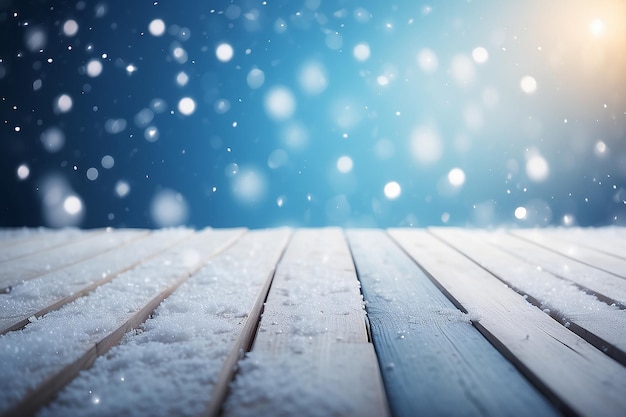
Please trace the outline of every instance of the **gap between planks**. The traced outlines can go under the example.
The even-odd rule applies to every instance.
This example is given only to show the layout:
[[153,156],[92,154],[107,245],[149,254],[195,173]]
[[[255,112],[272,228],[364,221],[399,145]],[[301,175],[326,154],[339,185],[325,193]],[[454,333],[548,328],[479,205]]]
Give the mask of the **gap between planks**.
[[[244,233],[244,229],[235,229],[220,232],[208,231],[192,236],[189,243],[191,249],[195,246],[192,242],[201,242],[203,238],[207,244],[213,244],[213,249],[192,264],[184,267],[181,271],[175,274],[166,288],[146,301],[140,309],[125,319],[123,323],[87,347],[79,357],[70,363],[63,364],[63,368],[55,372],[36,384],[35,388],[31,389],[16,403],[10,404],[8,409],[0,410],[1,415],[14,416],[27,416],[34,415],[42,406],[46,404],[83,369],[90,367],[98,356],[107,352],[112,346],[116,345],[124,334],[144,322],[162,301],[172,294],[174,290],[186,281],[210,259],[232,245]],[[215,237],[215,241],[206,240],[207,233],[211,240]],[[225,239],[219,237],[224,234]]]

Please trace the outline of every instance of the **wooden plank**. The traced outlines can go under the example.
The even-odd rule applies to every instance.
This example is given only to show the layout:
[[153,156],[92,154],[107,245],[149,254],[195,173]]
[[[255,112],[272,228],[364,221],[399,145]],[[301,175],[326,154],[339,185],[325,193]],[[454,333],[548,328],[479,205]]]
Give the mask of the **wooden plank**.
[[134,230],[126,229],[102,234],[98,234],[83,240],[35,254],[5,262],[0,270],[0,293],[10,291],[11,287],[45,274],[95,256],[103,252],[111,250],[125,243],[149,235],[149,230]]
[[67,230],[51,232],[44,235],[39,235],[37,239],[29,239],[26,241],[17,242],[14,244],[0,248],[0,263],[10,260],[19,258],[72,242],[87,238],[96,234],[105,232],[105,229],[99,229],[87,231],[81,231],[77,229],[69,229]]
[[472,321],[476,327],[536,385],[569,413],[587,416],[623,416],[626,409],[626,368],[615,361],[529,303],[488,272],[463,255],[425,231],[393,229],[390,233],[402,246],[427,272],[437,284],[453,301],[478,319]]
[[519,230],[511,231],[512,234],[516,235],[554,251],[560,253],[573,259],[626,279],[626,260],[583,246],[553,237],[543,233],[541,229],[530,229],[528,230]]
[[[94,397],[100,399],[97,408],[98,415],[151,416],[197,416],[211,409],[219,411],[225,395],[216,393],[223,387],[227,388],[234,373],[234,367],[241,354],[251,344],[276,264],[292,231],[284,229],[252,230],[218,256],[214,258],[182,285],[156,309],[155,314],[140,327],[140,331],[127,334],[118,345],[96,360],[92,368],[83,372],[69,384],[47,408],[38,413],[39,417],[67,415],[88,415],[92,412]],[[115,397],[117,401],[106,401]]]
[[624,259],[626,259],[626,228],[622,227],[612,226],[613,227],[589,228],[552,228],[542,229],[541,233],[550,236],[593,249]]
[[626,365],[626,331],[626,311],[599,301],[595,296],[585,293],[569,281],[563,280],[548,272],[524,261],[478,238],[474,232],[453,228],[431,228],[430,232],[439,237],[500,279],[534,304],[574,332],[621,363]]
[[111,282],[30,324],[22,330],[8,333],[0,337],[0,374],[4,375],[0,383],[0,414],[25,416],[33,414],[71,380],[75,377],[80,369],[93,363],[97,355],[101,355],[120,340],[123,334],[136,327],[148,317],[160,303],[202,266],[211,257],[228,247],[242,234],[242,230],[229,230],[213,231],[209,230],[181,243],[150,261],[119,276]]
[[25,228],[14,228],[0,229],[0,248],[16,244],[25,242],[32,238],[35,238],[39,236],[44,236],[49,233],[50,233],[54,230],[41,227],[39,228]]
[[0,334],[24,327],[29,322],[74,300],[85,295],[100,286],[110,281],[120,274],[151,258],[191,234],[192,230],[178,229],[169,229],[155,232],[146,238],[128,242],[111,251],[103,253],[94,257],[25,282],[12,288],[10,293],[0,294]]
[[311,415],[313,408],[318,415],[371,416],[383,416],[388,414],[388,408],[373,346],[368,341],[361,295],[350,253],[340,229],[297,230],[278,267],[268,296],[257,336],[252,350],[240,364],[240,370],[232,386],[224,411],[224,416],[259,415]]
[[626,281],[614,275],[574,260],[563,255],[550,251],[545,248],[513,235],[505,231],[498,231],[488,232],[473,229],[472,234],[481,238],[509,253],[535,266],[574,283],[609,304],[617,304],[626,309]]
[[553,407],[471,324],[470,317],[462,312],[447,299],[416,264],[381,230],[351,230],[347,233],[365,298],[372,334],[392,411],[394,416],[449,416],[454,415],[475,416],[494,415],[536,416],[559,415]]

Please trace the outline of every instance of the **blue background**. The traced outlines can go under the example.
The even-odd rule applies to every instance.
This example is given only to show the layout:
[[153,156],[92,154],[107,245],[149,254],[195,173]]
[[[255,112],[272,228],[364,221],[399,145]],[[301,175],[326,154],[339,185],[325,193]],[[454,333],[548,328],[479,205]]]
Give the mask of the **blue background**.
[[[161,227],[182,224],[193,226],[418,226],[435,225],[488,226],[605,225],[626,223],[626,9],[624,1],[543,1],[505,2],[481,1],[181,1],[0,1],[0,186],[0,226]],[[294,99],[283,118],[272,116],[271,95],[280,86]],[[233,48],[233,59],[219,60],[215,49],[224,42]],[[246,81],[251,69],[263,70],[264,80],[258,88]],[[195,112],[186,116],[177,105],[185,97],[195,100]],[[165,33],[156,37],[148,28],[155,18],[165,22]],[[447,175],[456,167],[464,173],[464,183],[452,185]],[[385,185],[396,181],[402,190],[397,199],[385,194]],[[102,63],[102,73],[92,77],[86,72],[91,59]],[[59,111],[58,98],[65,94],[73,100],[69,111]],[[62,132],[62,144],[48,144],[50,128]],[[369,46],[369,57],[355,55],[354,48],[363,42]],[[145,140],[146,128],[158,129],[158,141]],[[339,169],[337,161],[347,155],[354,165]],[[75,34],[63,29],[69,19],[79,26]],[[536,81],[536,89],[520,86],[526,76]],[[315,84],[302,83],[302,75],[308,68]],[[184,86],[175,81],[181,70],[190,78]],[[162,100],[168,110],[158,113],[154,99]],[[436,57],[436,65],[430,66],[418,57]],[[109,127],[115,120],[125,128],[117,133]],[[187,59],[176,59],[176,47],[185,51]],[[104,156],[115,163],[103,167]]]

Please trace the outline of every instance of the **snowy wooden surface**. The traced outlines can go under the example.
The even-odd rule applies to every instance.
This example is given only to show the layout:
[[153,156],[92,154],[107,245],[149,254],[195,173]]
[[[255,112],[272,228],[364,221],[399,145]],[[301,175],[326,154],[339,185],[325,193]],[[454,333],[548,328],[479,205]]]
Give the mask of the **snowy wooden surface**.
[[626,229],[614,227],[593,229],[479,230],[446,228],[373,230],[309,229],[105,230],[0,229],[0,415],[84,416],[196,416],[301,415],[305,416],[542,415],[626,416]]

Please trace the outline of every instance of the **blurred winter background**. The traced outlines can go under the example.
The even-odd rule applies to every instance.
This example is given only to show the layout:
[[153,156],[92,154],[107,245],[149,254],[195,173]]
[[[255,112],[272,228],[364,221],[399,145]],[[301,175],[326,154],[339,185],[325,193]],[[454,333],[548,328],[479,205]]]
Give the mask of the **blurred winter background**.
[[87,1],[0,0],[0,226],[159,227],[182,224],[193,226],[415,226],[438,225],[479,226],[605,225],[626,223],[626,2],[622,0],[442,1],[291,0]]

